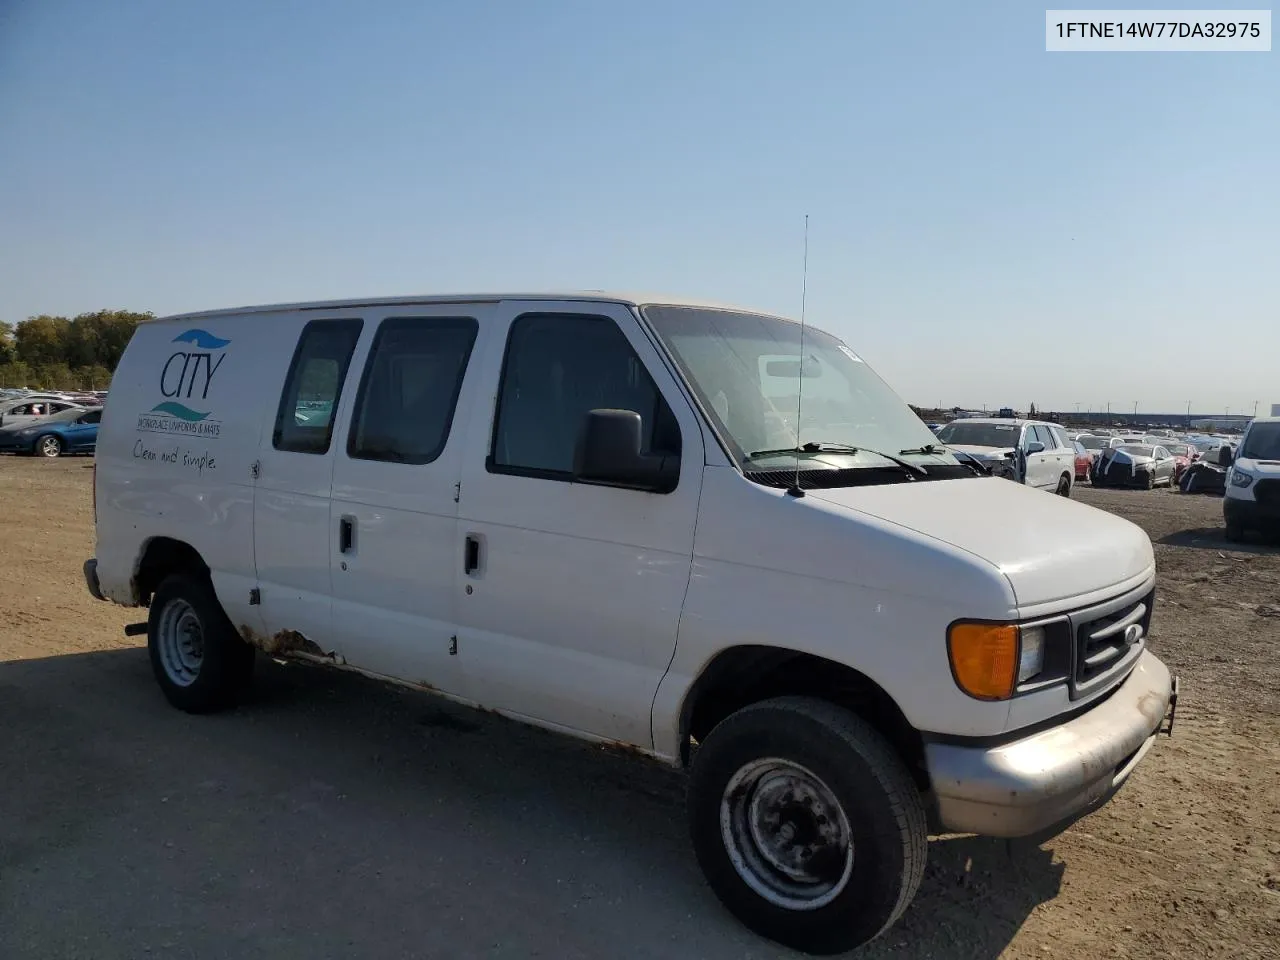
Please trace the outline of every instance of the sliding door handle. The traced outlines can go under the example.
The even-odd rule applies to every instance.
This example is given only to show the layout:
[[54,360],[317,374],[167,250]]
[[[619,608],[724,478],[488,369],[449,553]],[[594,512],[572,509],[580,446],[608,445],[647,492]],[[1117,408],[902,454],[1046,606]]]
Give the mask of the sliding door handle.
[[465,539],[464,562],[464,573],[472,574],[479,570],[481,558],[481,544],[479,538],[469,534]]
[[340,519],[339,530],[339,547],[340,553],[346,554],[352,551],[354,544],[355,522],[354,518],[350,516],[344,516]]

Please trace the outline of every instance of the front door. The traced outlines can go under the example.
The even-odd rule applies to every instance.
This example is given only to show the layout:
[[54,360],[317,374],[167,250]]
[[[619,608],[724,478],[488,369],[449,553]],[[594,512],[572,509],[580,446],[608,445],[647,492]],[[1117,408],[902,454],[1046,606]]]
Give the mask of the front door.
[[[300,329],[290,318],[264,324],[259,343],[265,350],[278,349],[286,358],[292,352],[277,409],[266,412],[254,491],[254,541],[261,616],[267,636],[266,649],[294,649],[312,653],[336,653],[331,614],[330,548],[330,501],[335,444],[341,443],[335,430],[351,360],[364,324],[355,316],[314,319]],[[272,342],[274,328],[294,341],[292,345]]]
[[65,429],[64,434],[69,451],[82,452],[93,450],[96,445],[97,434],[101,418],[101,410],[92,410],[79,417]]
[[[1040,488],[1056,485],[1056,457],[1053,441],[1047,430],[1034,425],[1027,425],[1024,430],[1022,448],[1025,452],[1025,483]],[[1032,443],[1038,444],[1043,448],[1038,452],[1029,452]]]
[[338,439],[330,514],[334,630],[347,663],[461,697],[464,693],[454,628],[455,587],[462,574],[457,551],[458,486],[468,413],[491,388],[467,370],[493,305],[463,304],[391,308],[378,324],[353,400],[350,433]]
[[[675,649],[678,624],[691,569],[695,523],[703,469],[702,436],[688,402],[630,309],[619,305],[545,302],[505,307],[483,360],[489,400],[471,421],[461,483],[458,604],[460,659],[466,672],[470,697],[484,706],[598,737],[651,748],[650,712],[654,695]],[[682,454],[678,486],[668,494],[572,481],[576,441],[587,412],[596,408],[627,409],[641,414],[645,449]]]

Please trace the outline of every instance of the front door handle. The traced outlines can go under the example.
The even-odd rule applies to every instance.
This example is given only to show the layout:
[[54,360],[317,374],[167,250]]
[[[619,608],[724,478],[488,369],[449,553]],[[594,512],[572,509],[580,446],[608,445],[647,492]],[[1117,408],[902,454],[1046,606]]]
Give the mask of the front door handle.
[[354,544],[355,521],[353,517],[349,516],[344,516],[340,519],[339,532],[339,548],[340,552],[345,554],[352,551]]
[[465,540],[464,561],[464,573],[468,574],[473,574],[479,569],[481,556],[481,546],[479,538],[472,535],[468,535]]

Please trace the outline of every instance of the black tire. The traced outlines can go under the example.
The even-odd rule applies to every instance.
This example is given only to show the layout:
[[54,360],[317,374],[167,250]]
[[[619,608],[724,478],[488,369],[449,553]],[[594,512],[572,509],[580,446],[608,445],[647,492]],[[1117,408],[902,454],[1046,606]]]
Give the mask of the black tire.
[[1224,536],[1227,541],[1235,543],[1241,542],[1246,538],[1246,533],[1243,526],[1237,521],[1227,521],[1225,524]]
[[1154,473],[1148,473],[1145,484],[1145,490],[1151,490],[1155,488],[1155,478]]
[[1069,498],[1071,494],[1071,488],[1072,484],[1071,479],[1067,474],[1063,474],[1060,479],[1056,493],[1059,496]]
[[[922,877],[927,855],[927,821],[919,790],[895,752],[871,726],[852,713],[831,703],[806,697],[782,697],[747,706],[720,723],[697,749],[689,785],[688,810],[693,846],[704,875],[721,902],[748,928],[783,945],[819,955],[844,952],[874,939],[898,919],[910,903]],[[853,856],[828,848],[801,858],[802,866],[823,872],[822,883],[830,883],[829,901],[803,909],[770,899],[751,886],[735,865],[721,826],[721,806],[760,792],[748,784],[726,793],[736,776],[774,757],[816,777],[838,804],[837,827],[817,826],[830,823],[786,788],[774,838],[790,827],[787,844],[804,829],[811,840],[815,830],[846,829]],[[757,878],[767,872],[785,884],[786,878],[766,866],[763,871],[742,868]],[[837,867],[841,877],[830,880]],[[807,824],[795,826],[807,815]]]
[[58,458],[64,451],[63,444],[60,438],[54,434],[45,434],[37,437],[32,446],[33,455],[48,458]]
[[[148,649],[153,673],[165,696],[173,706],[190,713],[209,713],[235,705],[247,691],[254,667],[254,650],[238,634],[223,610],[207,578],[188,574],[173,574],[164,579],[151,600],[148,627]],[[196,665],[189,669],[173,658],[179,655],[164,637],[168,631],[182,632],[174,619],[198,630],[201,650]],[[196,657],[189,657],[186,663],[195,663]]]

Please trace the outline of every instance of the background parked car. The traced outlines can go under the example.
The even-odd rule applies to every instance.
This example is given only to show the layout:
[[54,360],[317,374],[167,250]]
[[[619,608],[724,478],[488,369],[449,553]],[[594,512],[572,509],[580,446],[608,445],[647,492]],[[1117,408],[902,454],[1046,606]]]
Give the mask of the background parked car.
[[102,409],[73,408],[33,421],[0,428],[0,451],[31,454],[50,458],[72,453],[87,453],[95,450]]
[[1173,457],[1165,447],[1140,444],[1126,444],[1104,451],[1095,464],[1090,478],[1095,486],[1135,487],[1148,489],[1161,484],[1174,485],[1175,465]]
[[1175,485],[1180,484],[1182,477],[1190,465],[1199,455],[1198,451],[1192,445],[1177,441],[1169,441],[1161,445],[1173,456],[1175,463],[1175,472],[1174,479]]
[[1097,454],[1085,447],[1081,440],[1074,440],[1072,444],[1075,454],[1075,480],[1084,480],[1089,478],[1094,460]]
[[1075,476],[1075,451],[1058,425],[1044,422],[995,418],[956,419],[937,432],[938,439],[948,446],[979,459],[996,475],[1068,496]]
[[31,395],[7,401],[0,405],[0,427],[5,427],[29,423],[42,418],[71,409],[83,409],[77,405],[65,399],[36,395]]

